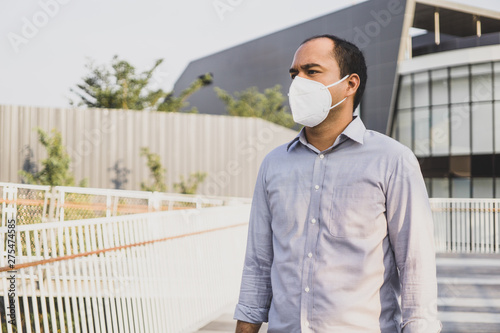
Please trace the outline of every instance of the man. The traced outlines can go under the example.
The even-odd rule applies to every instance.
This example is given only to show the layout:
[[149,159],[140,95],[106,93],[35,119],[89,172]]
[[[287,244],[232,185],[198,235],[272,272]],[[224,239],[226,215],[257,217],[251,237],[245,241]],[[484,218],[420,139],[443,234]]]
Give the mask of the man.
[[[365,60],[360,50],[353,44],[332,35],[323,35],[307,39],[296,51],[290,71],[292,82],[289,95],[291,108],[295,121],[305,126],[297,137],[288,144],[278,147],[265,157],[260,169],[253,198],[246,255],[239,301],[234,318],[238,320],[236,332],[258,332],[262,322],[269,322],[268,332],[292,333],[296,332],[385,333],[435,333],[441,331],[436,308],[436,279],[432,220],[427,194],[417,160],[409,149],[388,137],[366,129],[359,117],[352,116],[361,99],[367,78]],[[369,104],[364,107],[369,113]]]

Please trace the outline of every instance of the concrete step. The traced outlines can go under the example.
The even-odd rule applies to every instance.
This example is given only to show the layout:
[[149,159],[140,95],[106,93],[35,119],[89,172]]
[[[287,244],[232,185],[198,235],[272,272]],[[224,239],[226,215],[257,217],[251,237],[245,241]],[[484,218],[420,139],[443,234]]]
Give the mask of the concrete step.
[[492,253],[494,254],[488,253],[437,253],[436,256],[437,259],[445,258],[456,259],[467,259],[467,261],[469,261],[473,259],[487,259],[500,260],[500,253]]
[[500,255],[496,254],[438,254],[436,259],[438,282],[438,305],[439,317],[443,324],[443,333],[500,333]]
[[441,333],[498,333],[500,332],[498,324],[482,323],[473,323],[451,322],[443,322],[443,328]]

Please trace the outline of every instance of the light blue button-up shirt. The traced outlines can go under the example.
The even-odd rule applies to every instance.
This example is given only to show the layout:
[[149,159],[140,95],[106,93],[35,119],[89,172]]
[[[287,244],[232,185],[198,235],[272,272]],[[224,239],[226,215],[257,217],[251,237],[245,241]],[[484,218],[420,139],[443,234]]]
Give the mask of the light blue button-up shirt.
[[269,322],[268,333],[318,332],[363,333],[377,332],[432,333],[440,331],[440,323],[437,319],[437,290],[432,218],[426,190],[417,160],[409,149],[391,138],[365,128],[358,116],[346,128],[331,147],[321,152],[307,142],[304,130],[288,144],[278,147],[266,156],[260,168],[252,204],[247,247],[239,300],[233,318],[252,323]]

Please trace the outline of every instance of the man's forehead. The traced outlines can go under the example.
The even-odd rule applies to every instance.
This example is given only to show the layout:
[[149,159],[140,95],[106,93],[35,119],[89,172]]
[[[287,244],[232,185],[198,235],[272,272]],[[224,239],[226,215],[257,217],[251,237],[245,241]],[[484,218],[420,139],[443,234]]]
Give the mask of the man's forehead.
[[323,37],[319,38],[317,38],[309,41],[303,44],[297,49],[296,53],[301,52],[311,52],[320,54],[325,55],[331,55],[331,53],[334,47],[334,43],[331,39]]
[[334,42],[327,38],[318,38],[309,41],[300,46],[297,50],[294,55],[293,64],[297,65],[297,62],[304,63],[312,63],[325,64],[325,62],[335,61],[332,51],[333,53]]

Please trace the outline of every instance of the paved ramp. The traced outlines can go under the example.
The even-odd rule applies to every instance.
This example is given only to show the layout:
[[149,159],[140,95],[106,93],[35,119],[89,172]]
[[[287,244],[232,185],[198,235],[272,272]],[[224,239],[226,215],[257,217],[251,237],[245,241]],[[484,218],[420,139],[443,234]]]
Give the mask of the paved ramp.
[[[200,329],[197,333],[235,333],[235,327],[237,321],[233,320],[234,306],[230,306],[225,310],[223,315],[222,315],[212,322]],[[260,329],[259,333],[267,333],[267,325],[265,322]]]

